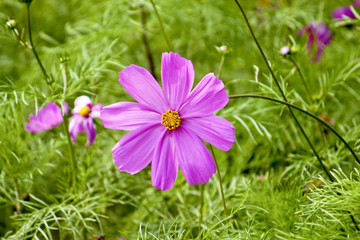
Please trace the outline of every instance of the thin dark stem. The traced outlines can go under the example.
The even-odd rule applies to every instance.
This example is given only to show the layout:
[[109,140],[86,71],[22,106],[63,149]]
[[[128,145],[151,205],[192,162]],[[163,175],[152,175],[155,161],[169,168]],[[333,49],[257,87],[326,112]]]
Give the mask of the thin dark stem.
[[[261,54],[269,70],[271,75],[275,82],[285,102],[287,102],[287,99],[285,94],[281,87],[279,82],[276,77],[270,65],[268,60],[259,43],[252,29],[245,13],[243,9],[239,3],[238,0],[235,0],[235,1],[241,12],[244,18],[248,28],[257,46],[257,47]],[[320,164],[329,178],[332,180],[334,179],[332,177],[327,170],[318,154],[310,140],[304,130],[302,126],[296,117],[292,110],[290,106],[287,106],[288,109],[292,117],[306,140],[312,151],[318,160]]]
[[310,103],[313,103],[311,95],[308,87],[306,82],[299,65],[298,64],[291,56],[289,59],[294,65],[299,75],[302,82],[307,93],[308,97],[310,101]]
[[225,60],[225,54],[222,54],[221,61],[220,60],[219,70],[217,76],[220,80],[221,79],[221,75],[223,67]]
[[171,50],[173,49],[171,44],[166,34],[163,26],[162,21],[158,12],[156,6],[153,1],[154,0],[150,0],[151,3],[155,12],[157,18],[159,23],[162,34],[166,42],[168,49]]
[[220,190],[221,195],[223,204],[224,212],[225,216],[228,217],[226,205],[224,193],[222,184],[222,180],[220,172],[218,163],[212,146],[213,145],[209,144],[210,150],[215,162],[216,168],[217,173],[218,175]]
[[228,97],[231,98],[259,98],[268,100],[286,105],[299,111],[313,118],[325,126],[337,136],[345,145],[351,153],[355,159],[357,163],[359,163],[360,165],[360,161],[354,151],[347,142],[336,130],[323,120],[312,113],[309,112],[297,106],[287,102],[273,98],[265,96],[252,94],[241,94],[239,95],[232,95]]
[[155,68],[153,58],[149,45],[146,33],[147,32],[146,27],[146,14],[143,7],[141,5],[140,10],[140,20],[142,27],[142,39],[144,46],[147,60],[149,65],[149,70],[156,80],[157,79],[155,71]]
[[[231,98],[249,98],[247,97],[253,98],[257,98],[264,99],[283,104],[290,107],[300,111],[311,117],[315,119],[324,125],[336,135],[346,146],[352,154],[357,162],[360,164],[360,162],[352,148],[349,145],[341,136],[337,131],[324,121],[320,118],[313,114],[299,107],[284,101],[269,97],[260,95],[250,94],[240,94],[238,95],[232,95],[228,97]],[[351,219],[355,226],[356,230],[360,230],[357,225],[357,223],[350,211],[346,211],[350,214]],[[331,177],[329,177],[332,182],[335,180]],[[336,194],[340,195],[340,192]],[[326,170],[327,175],[329,176],[327,172]]]
[[51,85],[51,81],[48,74],[47,73],[37,53],[34,45],[32,39],[31,29],[30,18],[30,4],[32,3],[27,3],[27,25],[29,38],[30,44],[30,46],[39,65],[41,69],[47,84]]
[[69,132],[68,125],[68,120],[66,116],[64,116],[64,121],[63,127],[64,125],[64,131],[67,138],[68,146],[68,150],[70,154],[70,158],[71,164],[70,162],[71,168],[72,182],[72,186],[75,186],[76,180],[76,165],[73,148]]
[[201,184],[200,187],[200,202],[199,223],[199,236],[201,232],[201,226],[203,219],[203,211],[204,197],[204,193],[205,185]]

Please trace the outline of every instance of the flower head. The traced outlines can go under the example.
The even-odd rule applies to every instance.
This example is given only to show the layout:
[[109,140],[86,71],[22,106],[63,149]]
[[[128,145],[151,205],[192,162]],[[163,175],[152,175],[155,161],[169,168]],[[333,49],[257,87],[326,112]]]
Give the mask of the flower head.
[[[53,128],[63,122],[63,117],[61,109],[59,106],[52,102],[49,102],[45,108],[41,108],[38,114],[35,113],[34,115],[29,115],[29,123],[25,123],[25,129],[28,131],[34,132],[34,133],[48,130]],[[68,110],[68,106],[66,102],[65,102],[63,108],[64,106],[64,113],[67,114]]]
[[133,65],[126,67],[120,74],[120,83],[137,102],[120,102],[107,106],[102,109],[100,118],[106,128],[129,130],[133,131],[123,137],[112,149],[114,161],[119,170],[134,174],[142,170],[151,162],[152,185],[165,191],[172,187],[176,179],[179,167],[189,184],[205,184],[216,171],[216,167],[212,157],[202,140],[208,142],[222,150],[227,151],[233,146],[235,130],[229,121],[212,114],[224,107],[228,103],[229,99],[225,91],[223,82],[215,77],[213,73],[206,74],[198,85],[192,90],[195,75],[193,66],[191,61],[181,57],[179,54],[170,52],[162,54],[162,62],[161,73],[163,89],[146,69]]
[[96,136],[96,132],[93,123],[93,118],[97,118],[100,116],[100,112],[102,108],[101,104],[94,105],[93,107],[91,99],[87,96],[79,96],[75,101],[75,105],[72,111],[73,115],[69,121],[69,130],[71,138],[76,143],[76,138],[78,133],[82,132],[87,135],[87,141],[86,146],[90,146],[95,140]]
[[[351,6],[346,6],[344,7],[339,7],[332,12],[332,16],[334,19],[341,20],[345,19],[346,17],[351,19],[355,19],[355,16],[351,9]],[[351,5],[356,8],[360,8],[360,0],[356,1],[354,1]]]
[[284,56],[290,54],[290,47],[289,46],[285,46],[280,49],[280,54]]
[[328,26],[327,26],[321,22],[315,23],[317,22],[313,22],[305,26],[299,31],[299,35],[302,36],[303,34],[307,34],[308,36],[307,48],[310,54],[314,49],[316,51],[316,55],[311,60],[315,59],[315,61],[320,61],[322,53],[323,53],[325,46],[329,44],[332,38],[332,35]]

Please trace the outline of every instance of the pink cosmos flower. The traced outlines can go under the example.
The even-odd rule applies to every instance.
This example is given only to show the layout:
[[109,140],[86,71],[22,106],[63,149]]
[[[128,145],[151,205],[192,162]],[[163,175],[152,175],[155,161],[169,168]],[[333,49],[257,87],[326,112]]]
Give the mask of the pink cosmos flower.
[[[353,19],[355,19],[355,16],[350,7],[351,6],[346,6],[344,7],[339,7],[332,12],[332,15],[334,19],[342,20],[346,17]],[[355,8],[360,8],[360,0],[359,0],[352,2],[352,4],[351,5]]]
[[95,140],[96,136],[96,132],[93,123],[93,118],[97,118],[100,116],[100,112],[102,108],[102,104],[98,104],[92,107],[92,100],[87,96],[79,96],[75,101],[75,105],[72,111],[73,115],[69,121],[69,130],[72,141],[76,144],[76,138],[78,133],[82,132],[87,135],[87,141],[86,146],[90,146]]
[[220,149],[226,151],[230,150],[234,141],[234,128],[231,122],[212,114],[224,107],[228,103],[229,99],[225,91],[223,82],[215,77],[213,73],[208,73],[192,91],[195,75],[193,66],[191,61],[181,57],[179,54],[170,52],[162,55],[161,77],[163,89],[146,69],[133,65],[126,67],[120,74],[119,82],[137,102],[120,102],[107,106],[102,109],[100,118],[106,128],[129,130],[133,131],[123,137],[112,149],[114,161],[119,170],[134,174],[142,170],[151,162],[152,185],[165,191],[172,187],[177,177],[179,166],[188,184],[205,184],[216,171],[216,167],[212,157],[202,140],[208,142]]
[[310,54],[315,49],[316,53],[315,57],[311,59],[311,61],[315,59],[316,62],[320,61],[322,53],[323,53],[325,46],[329,44],[332,38],[332,35],[328,26],[327,26],[321,22],[315,23],[317,22],[313,22],[305,26],[299,31],[299,35],[302,36],[305,32],[308,36],[308,39],[307,48]]
[[[53,128],[63,122],[63,117],[62,112],[60,107],[53,102],[49,102],[45,108],[41,108],[38,114],[34,113],[34,115],[29,115],[29,123],[25,123],[25,128],[27,131],[34,132],[34,133],[48,130]],[[64,108],[64,113],[67,114],[68,110],[68,104],[65,102],[63,106]]]

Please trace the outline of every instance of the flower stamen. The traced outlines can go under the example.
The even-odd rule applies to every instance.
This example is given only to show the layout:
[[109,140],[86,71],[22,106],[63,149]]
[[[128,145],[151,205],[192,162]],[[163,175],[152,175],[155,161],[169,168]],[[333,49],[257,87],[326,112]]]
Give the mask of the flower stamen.
[[162,120],[161,124],[165,125],[165,128],[169,130],[173,130],[179,127],[181,122],[181,119],[178,112],[170,110],[169,109],[166,113],[162,114]]
[[81,108],[79,112],[80,115],[84,117],[88,117],[91,112],[91,108],[87,106],[85,106]]

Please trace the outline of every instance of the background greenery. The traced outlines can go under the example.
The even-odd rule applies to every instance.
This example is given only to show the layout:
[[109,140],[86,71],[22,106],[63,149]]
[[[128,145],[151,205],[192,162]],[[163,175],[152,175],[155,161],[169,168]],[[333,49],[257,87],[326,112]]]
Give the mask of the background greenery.
[[[146,33],[154,61],[156,73],[160,76],[161,53],[169,50],[163,37],[150,1],[101,0],[32,1],[31,18],[34,43],[45,67],[55,81],[53,94],[49,91],[32,52],[19,44],[11,31],[4,27],[7,20],[15,18],[24,39],[28,41],[26,25],[26,5],[14,0],[1,0],[0,8],[0,98],[0,235],[4,239],[86,239],[104,234],[105,239],[195,239],[355,239],[359,236],[349,215],[349,211],[360,224],[360,178],[359,167],[343,144],[332,133],[324,131],[323,126],[300,113],[296,114],[326,165],[336,179],[335,184],[329,181],[284,106],[259,99],[232,99],[224,110],[217,113],[234,123],[236,131],[236,142],[229,152],[216,151],[230,215],[228,222],[224,216],[217,178],[213,176],[205,186],[204,219],[199,229],[199,186],[189,186],[180,173],[172,190],[163,192],[151,186],[150,166],[136,175],[119,172],[113,162],[111,151],[113,146],[126,132],[103,129],[100,119],[96,119],[98,136],[93,146],[85,148],[86,138],[82,134],[74,147],[77,166],[75,187],[68,180],[71,173],[66,137],[61,125],[50,131],[34,134],[25,131],[24,124],[37,107],[44,106],[50,101],[61,101],[63,89],[63,78],[60,57],[70,57],[66,64],[69,80],[66,100],[72,109],[74,99],[81,95],[88,95],[105,106],[115,102],[132,100],[118,82],[118,74],[126,65],[135,64],[149,69],[142,38],[143,29],[140,23],[140,9],[146,12]],[[289,101],[318,115],[325,113],[333,120],[333,125],[358,153],[360,145],[359,109],[360,95],[359,20],[355,20],[352,27],[339,26],[331,17],[331,11],[340,6],[348,5],[351,1],[271,0],[242,1],[254,30],[286,92]],[[251,37],[239,10],[233,1],[199,0],[160,0],[155,2],[174,51],[193,61],[197,82],[208,72],[218,72],[221,56],[214,46],[226,45],[232,50],[226,57],[221,77],[229,94],[254,93],[281,98]],[[297,31],[310,21],[322,21],[330,26],[333,38],[319,63],[311,63],[306,48],[306,38],[298,36]],[[290,42],[291,37],[299,50],[295,57],[309,86],[313,102],[309,102],[298,74],[292,63],[279,54],[279,49]]]

